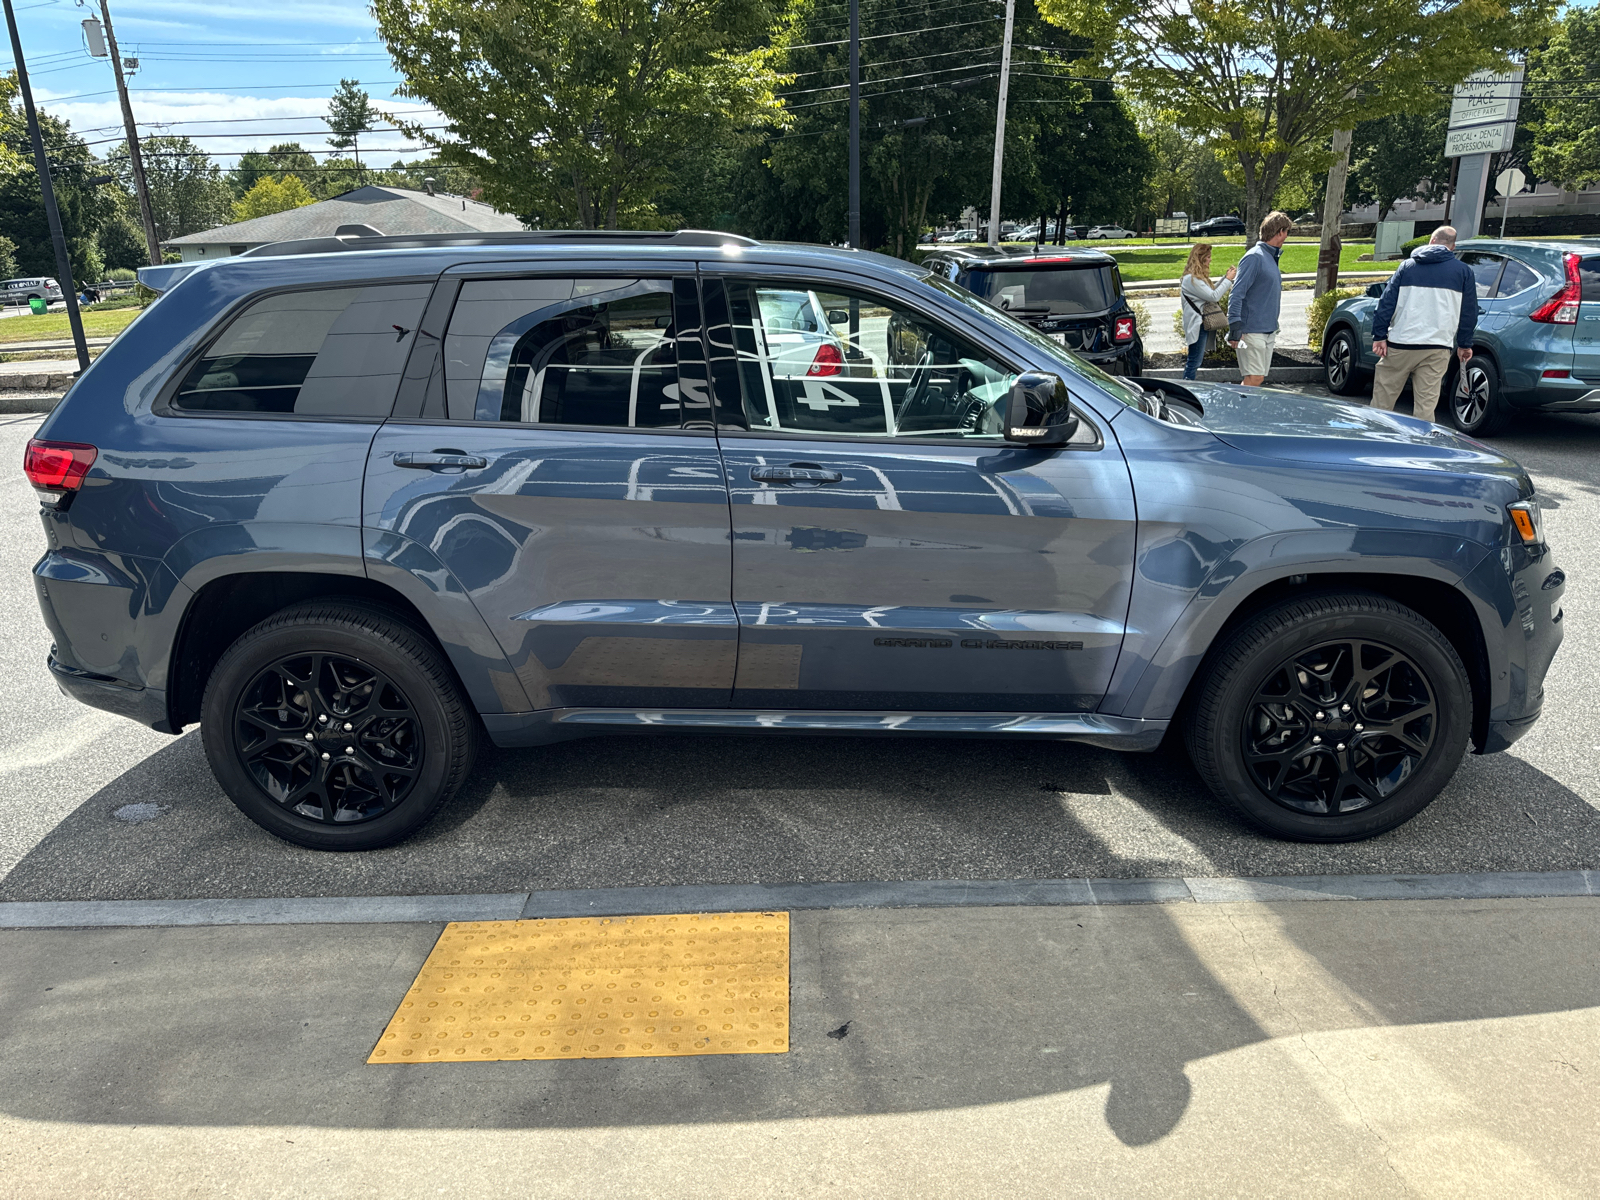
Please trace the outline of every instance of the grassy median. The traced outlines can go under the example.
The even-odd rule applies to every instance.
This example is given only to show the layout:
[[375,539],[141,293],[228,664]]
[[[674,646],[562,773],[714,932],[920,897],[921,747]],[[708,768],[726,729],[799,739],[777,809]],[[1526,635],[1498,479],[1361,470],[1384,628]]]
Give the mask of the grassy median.
[[[37,316],[30,314],[0,320],[0,346],[7,343],[71,339],[71,331],[66,312],[57,312]],[[137,308],[118,308],[105,310],[88,309],[81,312],[85,335],[89,337],[107,337],[119,333],[144,310]]]

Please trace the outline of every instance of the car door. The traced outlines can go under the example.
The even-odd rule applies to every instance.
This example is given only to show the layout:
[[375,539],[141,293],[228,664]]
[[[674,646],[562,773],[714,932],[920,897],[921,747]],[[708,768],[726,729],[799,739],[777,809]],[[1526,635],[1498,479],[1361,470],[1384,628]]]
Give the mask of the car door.
[[[1093,710],[1106,689],[1124,635],[1136,522],[1128,471],[1108,432],[1086,413],[1074,444],[1056,451],[1013,447],[1001,440],[997,410],[1021,367],[909,298],[815,277],[785,278],[751,269],[707,281],[705,295],[708,345],[733,516],[733,599],[741,629],[734,706],[787,709],[1077,712]],[[797,287],[816,295],[846,352],[837,369],[800,375],[762,351],[759,334],[769,305]]]
[[738,626],[729,599],[728,501],[706,391],[693,273],[641,272],[601,263],[546,272],[453,273],[443,278],[430,303],[395,413],[373,443],[365,482],[364,521],[368,561],[423,577],[436,591],[466,593],[494,632],[536,709],[575,706],[726,706],[733,681]]

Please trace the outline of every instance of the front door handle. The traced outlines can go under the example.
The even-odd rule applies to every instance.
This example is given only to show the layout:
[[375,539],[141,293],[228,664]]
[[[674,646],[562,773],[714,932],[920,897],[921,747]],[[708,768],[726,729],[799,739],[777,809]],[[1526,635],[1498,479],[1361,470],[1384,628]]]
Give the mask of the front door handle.
[[750,477],[753,481],[771,483],[783,483],[815,486],[820,484],[841,482],[843,477],[840,472],[816,467],[795,465],[791,466],[759,466],[751,468]]
[[396,452],[393,457],[394,466],[420,469],[475,470],[487,468],[488,462],[485,457],[468,454],[461,450],[443,449],[430,452]]

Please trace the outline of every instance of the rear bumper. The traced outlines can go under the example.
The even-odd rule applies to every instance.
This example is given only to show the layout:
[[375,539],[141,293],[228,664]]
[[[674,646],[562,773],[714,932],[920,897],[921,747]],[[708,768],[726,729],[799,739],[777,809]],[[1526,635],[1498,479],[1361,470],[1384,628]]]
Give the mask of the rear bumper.
[[51,655],[48,660],[48,668],[62,693],[89,706],[131,719],[161,732],[173,732],[168,722],[167,700],[165,690],[137,687],[97,674],[65,665]]
[[1586,413],[1600,412],[1600,388],[1590,382],[1576,379],[1563,381],[1550,380],[1541,382],[1529,396],[1519,402],[1521,407],[1547,412],[1563,412]]

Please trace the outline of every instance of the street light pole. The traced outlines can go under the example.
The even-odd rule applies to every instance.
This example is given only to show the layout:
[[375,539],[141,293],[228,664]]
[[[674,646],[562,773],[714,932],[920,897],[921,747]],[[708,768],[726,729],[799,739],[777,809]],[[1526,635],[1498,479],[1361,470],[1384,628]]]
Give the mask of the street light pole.
[[154,224],[152,207],[142,159],[142,155],[121,59],[109,11],[108,0],[100,0],[100,7],[104,22],[106,37],[124,122],[132,176],[141,214],[151,265],[162,265],[162,254]]
[[853,248],[859,248],[861,243],[860,214],[861,207],[860,186],[860,94],[859,86],[860,58],[859,0],[850,0],[849,21],[849,78],[848,223],[848,243]]
[[33,99],[18,29],[11,0],[2,0],[9,29],[17,74],[42,192],[42,196],[57,261],[57,277],[63,291],[80,371],[88,369],[89,358],[61,220],[54,193],[49,164]]
[[988,244],[993,248],[998,248],[1000,231],[1001,192],[1001,180],[1004,152],[1005,128],[1014,17],[1015,0],[1007,0],[998,97],[996,133],[994,150]]

